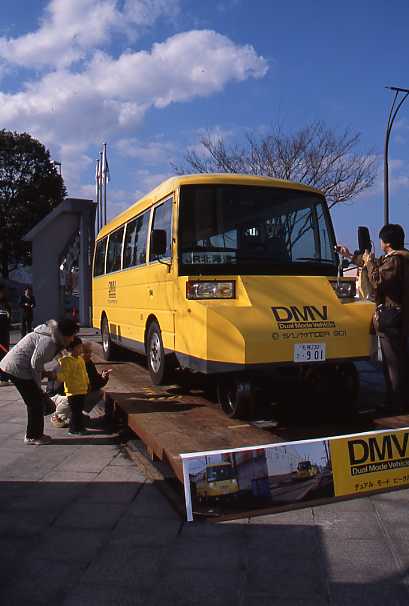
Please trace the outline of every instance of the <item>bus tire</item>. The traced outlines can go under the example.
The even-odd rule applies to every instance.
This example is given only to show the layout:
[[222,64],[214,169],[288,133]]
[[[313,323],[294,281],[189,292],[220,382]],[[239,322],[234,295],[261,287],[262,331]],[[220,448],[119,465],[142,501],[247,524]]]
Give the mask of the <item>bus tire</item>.
[[101,329],[102,343],[103,355],[104,359],[108,361],[113,359],[114,355],[114,345],[111,339],[109,328],[109,324],[108,319],[106,315],[104,315],[101,322]]
[[255,408],[255,403],[253,390],[250,382],[228,377],[226,377],[219,380],[217,387],[217,399],[220,406],[223,411],[228,417],[233,418],[250,419],[254,416]]
[[160,385],[169,384],[172,369],[170,362],[165,354],[160,328],[158,322],[154,320],[150,323],[147,333],[146,344],[147,365],[153,385]]

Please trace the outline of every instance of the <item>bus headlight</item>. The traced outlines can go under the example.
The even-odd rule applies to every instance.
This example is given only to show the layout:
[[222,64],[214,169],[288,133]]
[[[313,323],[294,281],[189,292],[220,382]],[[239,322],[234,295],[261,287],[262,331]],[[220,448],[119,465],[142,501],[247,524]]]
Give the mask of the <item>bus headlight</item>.
[[231,299],[235,298],[235,281],[188,281],[186,284],[186,295],[187,299]]
[[345,280],[339,279],[341,280],[331,280],[330,282],[339,299],[353,299],[356,295],[356,280]]

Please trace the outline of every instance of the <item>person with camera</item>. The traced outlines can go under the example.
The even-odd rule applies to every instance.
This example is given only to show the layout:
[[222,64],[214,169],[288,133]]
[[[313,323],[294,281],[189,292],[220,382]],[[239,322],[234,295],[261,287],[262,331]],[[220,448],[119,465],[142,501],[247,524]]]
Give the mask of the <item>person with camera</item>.
[[358,266],[366,267],[370,284],[374,292],[376,307],[374,318],[374,327],[380,340],[387,398],[385,404],[385,411],[392,412],[409,412],[409,251],[404,248],[405,232],[399,224],[387,224],[379,231],[380,245],[384,254],[379,258],[375,258],[374,254],[366,251],[361,255],[352,255],[346,246],[339,245],[336,250],[343,256],[349,258]]

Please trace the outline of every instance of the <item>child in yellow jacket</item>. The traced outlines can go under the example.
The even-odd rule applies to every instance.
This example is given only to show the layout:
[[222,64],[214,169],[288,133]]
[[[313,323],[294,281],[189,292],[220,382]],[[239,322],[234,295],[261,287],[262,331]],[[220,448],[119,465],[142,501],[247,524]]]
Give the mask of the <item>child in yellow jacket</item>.
[[59,361],[59,371],[57,375],[58,380],[64,382],[64,390],[67,397],[71,410],[71,416],[69,430],[69,435],[81,435],[86,433],[83,417],[82,413],[86,396],[89,390],[89,379],[84,360],[82,356],[83,349],[82,340],[76,336],[68,347],[70,354],[62,357]]

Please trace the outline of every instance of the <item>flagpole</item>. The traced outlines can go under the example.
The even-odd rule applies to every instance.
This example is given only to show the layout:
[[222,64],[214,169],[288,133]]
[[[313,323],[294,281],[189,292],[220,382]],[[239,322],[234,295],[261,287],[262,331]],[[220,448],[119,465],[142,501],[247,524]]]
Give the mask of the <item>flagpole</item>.
[[101,149],[99,156],[100,156],[99,161],[100,170],[99,173],[99,202],[98,200],[100,211],[100,228],[102,228],[104,224],[103,219],[103,201],[102,184],[103,162],[103,153]]
[[107,190],[106,192],[107,186],[107,158],[106,149],[107,145],[108,144],[104,143],[104,164],[103,168],[104,188],[104,224],[108,223],[107,222],[107,195],[106,197]]
[[99,157],[96,161],[96,173],[95,177],[96,181],[96,201],[97,205],[96,220],[96,231],[99,232],[100,228],[100,218],[99,197]]

